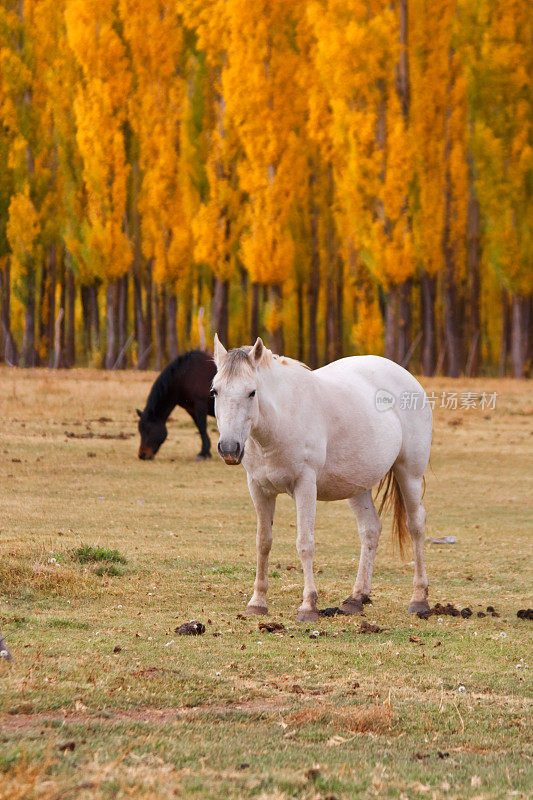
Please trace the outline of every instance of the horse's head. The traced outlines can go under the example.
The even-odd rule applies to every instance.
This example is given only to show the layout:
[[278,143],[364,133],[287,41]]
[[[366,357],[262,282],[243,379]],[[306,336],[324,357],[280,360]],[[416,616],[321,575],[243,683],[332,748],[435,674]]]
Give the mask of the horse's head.
[[259,337],[254,346],[235,349],[228,353],[215,334],[214,345],[214,358],[217,368],[217,373],[213,379],[212,392],[215,399],[215,414],[220,435],[217,451],[228,465],[238,465],[243,458],[245,444],[253,425],[259,414],[257,393],[258,371],[270,354]]
[[138,427],[141,439],[138,455],[141,460],[152,460],[167,437],[167,429],[164,421],[158,420],[148,415],[146,411],[142,412],[137,408],[139,420]]

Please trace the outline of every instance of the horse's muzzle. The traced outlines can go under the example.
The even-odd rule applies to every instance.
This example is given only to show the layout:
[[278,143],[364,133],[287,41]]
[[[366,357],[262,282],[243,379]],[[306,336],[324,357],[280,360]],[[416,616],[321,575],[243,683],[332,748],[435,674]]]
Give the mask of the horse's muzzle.
[[241,463],[244,453],[244,446],[242,446],[237,442],[225,442],[219,441],[217,448],[220,456],[221,456],[227,465],[237,465]]
[[149,448],[140,448],[138,454],[139,459],[144,460],[151,460],[153,459],[155,454],[153,450]]

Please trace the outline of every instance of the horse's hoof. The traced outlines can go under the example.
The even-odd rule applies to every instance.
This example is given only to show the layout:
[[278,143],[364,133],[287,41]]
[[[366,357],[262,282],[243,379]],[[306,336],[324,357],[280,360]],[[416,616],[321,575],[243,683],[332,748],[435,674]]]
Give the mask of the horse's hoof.
[[210,453],[206,454],[201,454],[201,453],[197,455],[194,460],[197,462],[204,461],[212,457]]
[[248,605],[246,609],[246,615],[250,616],[257,615],[265,615],[269,612],[266,606]]
[[319,612],[315,609],[299,609],[297,613],[297,620],[304,622],[315,622],[319,620]]
[[369,602],[361,597],[355,598],[350,596],[342,603],[341,608],[344,615],[351,615],[358,614],[363,612],[363,602]]
[[426,614],[430,613],[430,607],[427,601],[418,601],[412,602],[408,608],[407,613]]

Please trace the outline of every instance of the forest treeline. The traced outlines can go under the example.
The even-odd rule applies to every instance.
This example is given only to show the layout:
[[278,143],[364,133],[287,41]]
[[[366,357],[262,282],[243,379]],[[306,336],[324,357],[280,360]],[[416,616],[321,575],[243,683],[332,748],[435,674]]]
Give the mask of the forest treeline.
[[533,62],[532,13],[527,0],[142,0],[0,0],[0,358],[11,365],[159,367],[183,350],[203,344],[216,329],[225,345],[236,346],[261,336],[275,350],[315,366],[349,353],[381,353],[425,374],[527,374],[531,362],[533,167],[531,80]]

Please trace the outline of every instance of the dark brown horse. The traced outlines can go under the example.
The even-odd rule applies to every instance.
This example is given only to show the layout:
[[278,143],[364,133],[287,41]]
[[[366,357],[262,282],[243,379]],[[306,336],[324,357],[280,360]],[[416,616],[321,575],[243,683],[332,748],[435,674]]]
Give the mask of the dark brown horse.
[[211,456],[210,450],[211,444],[206,428],[207,415],[214,416],[214,401],[210,394],[212,381],[217,369],[211,355],[197,350],[183,354],[170,363],[161,373],[154,383],[149,394],[145,408],[142,412],[137,408],[139,419],[138,425],[141,441],[138,456],[142,459],[153,459],[167,437],[166,421],[177,404],[188,412],[196,424],[202,440],[202,448],[195,460],[203,460]]

